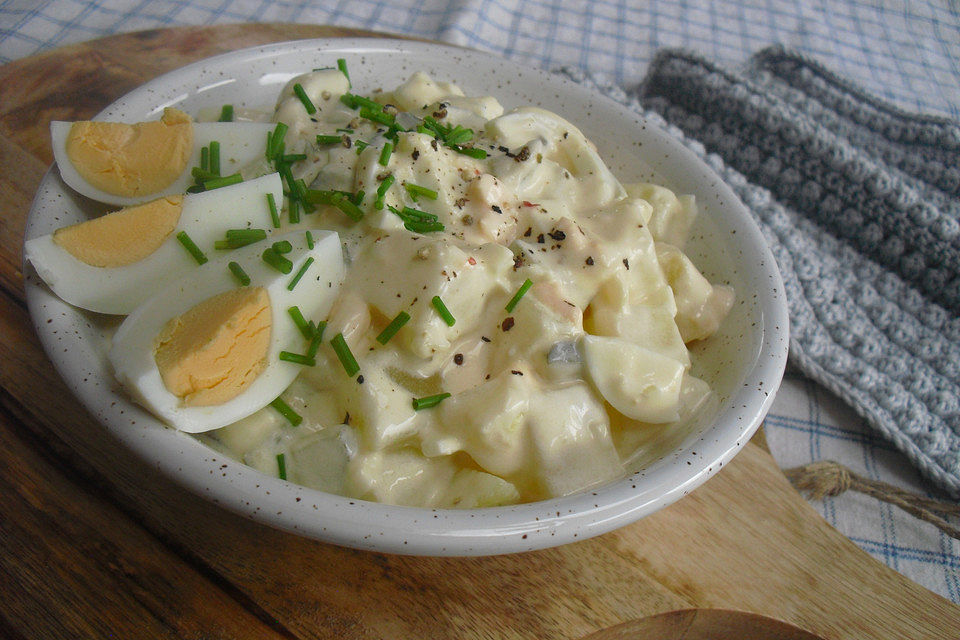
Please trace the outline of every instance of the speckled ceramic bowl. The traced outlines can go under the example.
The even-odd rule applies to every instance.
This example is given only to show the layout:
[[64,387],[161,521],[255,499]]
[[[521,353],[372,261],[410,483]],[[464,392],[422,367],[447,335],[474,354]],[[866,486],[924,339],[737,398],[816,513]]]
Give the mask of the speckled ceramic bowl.
[[[58,299],[26,268],[26,294],[36,329],[50,358],[83,405],[129,448],[196,493],[245,516],[302,535],[357,548],[412,554],[475,555],[525,551],[588,538],[630,523],[681,498],[716,472],[748,441],[766,413],[782,377],[787,354],[787,316],[780,275],[761,234],[731,190],[695,156],[673,138],[626,109],[559,76],[524,68],[490,55],[437,45],[377,39],[333,39],[284,43],[234,52],[185,67],[148,83],[108,107],[99,118],[134,122],[154,118],[168,105],[193,113],[227,103],[253,107],[271,106],[282,85],[293,75],[347,58],[354,84],[362,90],[393,85],[417,69],[459,83],[467,94],[493,94],[508,108],[529,103],[553,110],[574,122],[594,141],[616,175],[626,181],[654,181],[697,198],[702,213],[687,252],[712,281],[730,282],[737,290],[737,302],[720,333],[695,349],[695,372],[709,382],[721,397],[720,408],[683,431],[655,434],[629,476],[600,488],[552,500],[509,507],[468,510],[434,510],[387,506],[323,493],[260,474],[238,462],[222,466],[224,458],[188,435],[165,427],[116,390],[105,356],[115,320],[78,311]],[[86,217],[92,204],[71,193],[53,169],[43,180],[27,223],[29,239]]]

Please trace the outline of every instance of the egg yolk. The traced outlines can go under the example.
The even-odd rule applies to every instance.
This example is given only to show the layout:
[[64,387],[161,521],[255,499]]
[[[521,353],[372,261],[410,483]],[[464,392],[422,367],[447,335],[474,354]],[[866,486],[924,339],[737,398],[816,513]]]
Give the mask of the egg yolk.
[[105,192],[122,197],[138,197],[158,192],[170,186],[185,170],[192,154],[193,144],[193,127],[189,116],[178,109],[166,108],[161,120],[134,124],[91,121],[75,122],[71,127],[65,145],[67,155],[77,172],[91,185]]
[[122,209],[94,219],[59,229],[53,233],[53,241],[80,261],[92,266],[110,268],[132,264],[154,253],[173,232],[177,225],[182,211],[183,196],[177,195]]
[[156,338],[154,355],[162,379],[168,391],[180,398],[185,406],[208,406],[221,404],[235,398],[251,384],[265,367],[270,340],[272,317],[269,294],[263,287],[244,287],[231,290],[205,300],[183,314],[168,321]]

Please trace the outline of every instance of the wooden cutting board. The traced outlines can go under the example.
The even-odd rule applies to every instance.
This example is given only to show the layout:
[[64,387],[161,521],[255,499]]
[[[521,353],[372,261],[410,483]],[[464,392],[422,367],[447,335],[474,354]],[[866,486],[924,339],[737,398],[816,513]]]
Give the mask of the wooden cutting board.
[[879,564],[826,524],[789,485],[768,452],[750,443],[733,462],[689,497],[635,524],[591,540],[539,552],[491,558],[413,558],[349,550],[289,535],[241,518],[183,490],[123,449],[70,396],[41,351],[27,316],[19,267],[25,218],[40,178],[52,160],[47,130],[50,119],[86,119],[123,94],[156,75],[209,55],[272,41],[370,34],[328,27],[300,25],[231,25],[151,31],[117,36],[47,52],[0,67],[0,487],[0,637],[323,638],[578,638],[625,621],[670,610],[700,607],[739,609],[773,616],[831,639],[960,638],[960,608]]

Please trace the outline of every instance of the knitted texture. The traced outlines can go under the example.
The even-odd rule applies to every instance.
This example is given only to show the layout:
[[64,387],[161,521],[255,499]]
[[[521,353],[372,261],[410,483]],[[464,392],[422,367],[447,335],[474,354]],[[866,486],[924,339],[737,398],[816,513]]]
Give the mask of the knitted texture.
[[664,50],[656,56],[637,97],[568,69],[566,74],[639,111],[671,132],[702,158],[733,188],[760,226],[776,258],[785,283],[791,323],[790,356],[792,364],[842,398],[909,457],[927,478],[956,497],[960,496],[960,125],[945,119],[908,114],[871,97],[804,56],[774,46],[757,54],[743,71],[726,70],[684,51]]

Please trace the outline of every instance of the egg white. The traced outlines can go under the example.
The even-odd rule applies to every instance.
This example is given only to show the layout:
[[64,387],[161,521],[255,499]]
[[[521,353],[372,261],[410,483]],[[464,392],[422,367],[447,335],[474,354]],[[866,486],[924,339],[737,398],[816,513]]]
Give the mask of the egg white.
[[[315,246],[309,250],[303,230],[273,237],[274,240],[289,240],[294,250],[286,255],[293,263],[291,274],[283,274],[262,261],[263,243],[229,252],[229,256],[202,266],[189,276],[171,284],[141,306],[123,322],[116,333],[108,356],[118,380],[137,401],[167,424],[185,432],[196,433],[216,429],[241,419],[268,405],[287,388],[302,369],[302,365],[279,360],[280,350],[305,353],[307,342],[288,314],[287,308],[297,305],[307,320],[320,321],[326,318],[339,291],[345,272],[338,233],[314,230]],[[271,337],[266,366],[252,383],[238,396],[219,405],[195,407],[183,406],[181,399],[166,389],[155,361],[154,352],[155,339],[167,322],[207,299],[240,286],[226,265],[228,260],[237,261],[251,278],[250,286],[263,286],[269,293],[272,317]],[[311,256],[314,261],[292,292],[288,290],[288,285],[301,266]]]
[[282,204],[282,183],[278,173],[269,175],[207,192],[184,195],[182,212],[176,228],[154,253],[132,264],[116,267],[97,267],[82,262],[54,242],[52,233],[25,242],[24,256],[34,267],[38,274],[59,297],[72,305],[100,313],[125,315],[132,311],[165,284],[196,270],[199,265],[177,239],[177,234],[183,230],[211,260],[217,258],[213,242],[224,238],[226,230],[250,227],[271,231],[272,225],[266,194],[272,193],[277,204]]
[[200,165],[201,148],[209,145],[212,140],[220,142],[221,175],[226,176],[237,172],[261,159],[265,155],[266,135],[277,125],[270,123],[236,122],[193,122],[193,150],[183,173],[169,186],[161,191],[136,197],[125,197],[108,193],[88,183],[75,168],[66,151],[66,141],[73,122],[53,121],[51,125],[51,137],[55,160],[62,178],[67,185],[82,195],[97,201],[112,205],[127,206],[144,202],[168,195],[184,193],[194,182],[190,169]]

